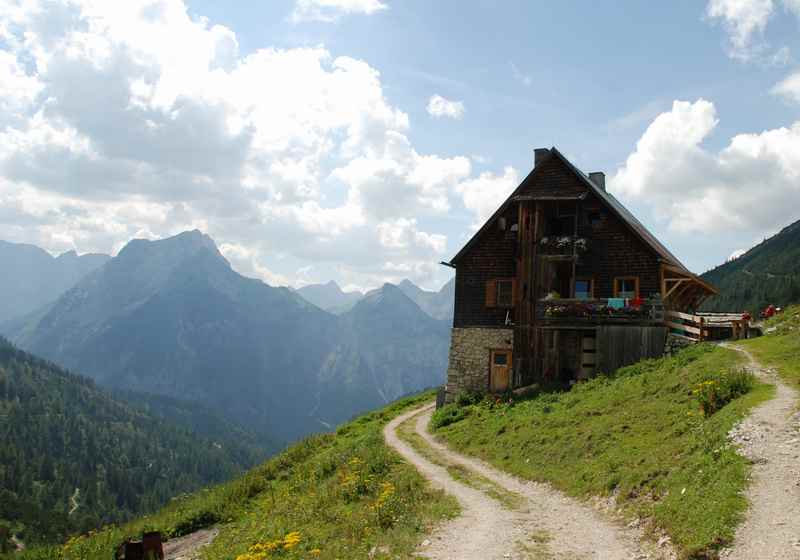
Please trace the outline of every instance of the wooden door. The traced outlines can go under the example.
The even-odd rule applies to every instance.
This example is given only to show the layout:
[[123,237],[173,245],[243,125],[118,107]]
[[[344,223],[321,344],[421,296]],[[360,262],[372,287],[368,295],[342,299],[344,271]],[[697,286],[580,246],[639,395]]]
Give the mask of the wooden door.
[[491,350],[490,373],[490,391],[494,393],[499,393],[507,391],[510,387],[510,377],[512,369],[512,354],[511,350]]

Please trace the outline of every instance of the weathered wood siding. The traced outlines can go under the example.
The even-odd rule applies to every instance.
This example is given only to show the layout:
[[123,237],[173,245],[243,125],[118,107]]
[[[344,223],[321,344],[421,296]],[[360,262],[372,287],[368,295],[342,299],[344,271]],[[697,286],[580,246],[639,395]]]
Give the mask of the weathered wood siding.
[[595,280],[595,297],[600,298],[613,297],[613,283],[615,277],[626,276],[635,276],[639,277],[640,297],[648,298],[660,292],[660,262],[654,251],[635,235],[626,224],[602,204],[593,194],[580,204],[584,214],[597,211],[601,222],[593,227],[585,220],[579,220],[579,236],[587,238],[589,243],[589,251],[579,259],[576,269],[576,276],[592,276]]
[[[642,241],[609,209],[595,195],[591,194],[579,204],[579,236],[589,239],[589,251],[579,259],[575,275],[593,277],[595,282],[594,296],[598,298],[613,297],[614,278],[620,276],[639,276],[641,297],[648,297],[660,292],[660,274],[659,261],[655,253]],[[507,228],[503,232],[492,224],[476,241],[458,263],[456,277],[454,327],[481,326],[503,326],[507,309],[486,306],[486,281],[517,276],[519,252],[517,237],[510,226],[518,221],[518,207],[513,203],[504,213]],[[558,158],[549,158],[537,172],[523,180],[519,195],[578,195],[587,191],[586,186]],[[593,227],[586,219],[587,213],[596,210],[600,217],[600,222]],[[555,203],[542,202],[542,206]],[[524,286],[520,284],[520,297]],[[512,319],[516,318],[512,309]]]
[[596,335],[596,372],[611,373],[624,366],[633,364],[643,359],[661,357],[664,353],[667,331],[666,327],[656,326],[634,326],[602,325],[597,328]]
[[[486,282],[500,278],[514,278],[516,274],[516,257],[517,243],[515,233],[510,231],[511,225],[517,222],[516,207],[511,207],[504,214],[507,223],[504,232],[497,227],[489,227],[458,264],[456,271],[454,327],[483,326],[504,326],[508,308],[486,307]],[[513,308],[510,316],[514,318]]]

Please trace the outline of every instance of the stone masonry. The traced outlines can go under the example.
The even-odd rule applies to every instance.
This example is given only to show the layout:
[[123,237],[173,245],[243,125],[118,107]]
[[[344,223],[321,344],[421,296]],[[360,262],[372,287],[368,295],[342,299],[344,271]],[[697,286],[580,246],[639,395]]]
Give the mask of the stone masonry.
[[452,402],[460,392],[484,392],[488,391],[489,375],[490,350],[499,349],[513,349],[514,334],[512,329],[502,328],[489,328],[467,327],[452,329],[447,378],[446,402]]
[[668,334],[667,336],[664,353],[665,356],[671,356],[675,354],[684,348],[693,344],[692,341],[688,340],[685,338],[671,334]]

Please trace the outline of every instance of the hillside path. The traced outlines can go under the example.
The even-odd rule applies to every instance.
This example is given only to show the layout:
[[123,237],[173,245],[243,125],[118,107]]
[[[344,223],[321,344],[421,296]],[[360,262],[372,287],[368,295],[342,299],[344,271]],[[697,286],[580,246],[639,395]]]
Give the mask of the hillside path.
[[219,529],[215,528],[202,529],[187,535],[167,541],[164,545],[165,560],[196,560],[200,558],[202,554],[202,549],[212,543],[219,533]]
[[[619,560],[669,558],[669,551],[662,549],[644,551],[640,533],[637,529],[622,526],[602,513],[543,484],[522,480],[500,471],[479,460],[459,454],[435,440],[426,429],[433,410],[433,404],[397,416],[384,428],[386,442],[412,464],[436,488],[440,488],[457,499],[463,509],[460,516],[435,528],[431,536],[422,543],[417,554],[422,557],[438,560],[549,559],[588,559]],[[483,492],[454,479],[445,468],[430,461],[398,436],[397,427],[416,415],[415,429],[437,456],[435,460],[457,465],[478,474],[523,499],[524,506],[511,510]]]
[[780,560],[800,558],[800,460],[800,415],[797,411],[798,392],[782,381],[775,370],[762,367],[750,352],[741,347],[731,344],[722,344],[726,347],[741,352],[747,357],[749,369],[762,380],[776,387],[776,397],[754,409],[750,415],[732,430],[731,437],[744,455],[754,463],[751,478],[751,483],[746,493],[750,506],[744,521],[737,530],[733,546],[721,555],[728,560],[746,560],[761,559]]

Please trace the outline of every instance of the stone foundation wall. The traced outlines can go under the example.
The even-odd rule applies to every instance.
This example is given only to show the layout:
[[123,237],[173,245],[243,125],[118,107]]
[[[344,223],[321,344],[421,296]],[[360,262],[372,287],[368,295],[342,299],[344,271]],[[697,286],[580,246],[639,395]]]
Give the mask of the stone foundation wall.
[[488,391],[489,375],[490,349],[508,349],[513,350],[514,329],[467,327],[452,329],[447,377],[446,402],[452,402],[461,391],[476,392],[484,392]]
[[693,343],[685,338],[673,335],[671,333],[667,335],[664,353],[665,356],[671,356],[675,354],[684,348],[693,344]]

